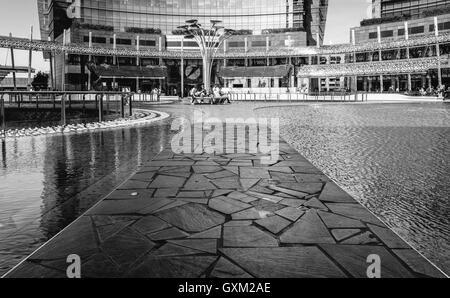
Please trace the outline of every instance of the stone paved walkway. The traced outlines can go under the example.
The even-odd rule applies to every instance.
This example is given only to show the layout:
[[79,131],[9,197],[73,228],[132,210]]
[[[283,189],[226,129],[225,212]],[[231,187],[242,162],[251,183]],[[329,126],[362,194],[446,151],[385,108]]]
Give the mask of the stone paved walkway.
[[82,258],[82,277],[171,277],[188,278],[209,277],[228,278],[331,277],[367,277],[367,256],[375,254],[381,257],[381,277],[445,277],[442,273],[395,234],[373,215],[319,171],[303,157],[281,140],[279,162],[270,166],[261,165],[259,154],[175,154],[170,150],[165,150],[152,161],[144,165],[133,177],[9,273],[6,277],[66,277],[67,255],[77,254]]

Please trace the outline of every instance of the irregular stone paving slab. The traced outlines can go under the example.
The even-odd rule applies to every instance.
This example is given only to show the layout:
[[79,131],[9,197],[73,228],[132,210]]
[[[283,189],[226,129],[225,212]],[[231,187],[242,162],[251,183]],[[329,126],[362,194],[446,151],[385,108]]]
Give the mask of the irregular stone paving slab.
[[319,174],[301,174],[298,173],[294,175],[294,176],[297,181],[301,183],[310,182],[323,183],[329,181],[329,180],[325,175]]
[[237,175],[233,173],[228,171],[219,171],[221,172],[209,173],[211,174],[206,174],[205,177],[212,180],[217,179],[231,177],[233,177]]
[[211,183],[215,185],[218,188],[222,188],[239,190],[240,189],[239,178],[237,177],[226,177],[228,178],[223,178],[212,180],[211,179]]
[[179,198],[180,200],[190,203],[202,204],[207,205],[208,203],[208,199],[203,199],[187,198]]
[[264,218],[268,216],[274,214],[271,212],[259,210],[258,210],[255,208],[249,208],[251,209],[244,210],[237,213],[232,214],[232,219],[235,220],[251,220]]
[[279,173],[292,174],[293,172],[293,170],[289,167],[282,167],[274,166],[272,167],[268,167],[269,172],[274,173]]
[[238,227],[224,227],[224,247],[274,247],[278,246],[278,242],[275,238],[253,226],[242,226]]
[[154,194],[154,197],[161,198],[171,198],[176,197],[178,192],[178,188],[159,188],[158,190],[157,188]]
[[29,261],[21,263],[20,269],[15,269],[10,272],[7,277],[10,278],[50,278],[54,279],[61,278],[67,278],[67,273],[62,271],[51,269]]
[[153,248],[155,244],[142,235],[136,232],[131,229],[127,228],[117,235],[109,239],[101,245],[101,250],[115,261],[115,263],[120,264],[120,267],[125,268],[129,266],[135,262],[138,258],[142,256]]
[[308,174],[322,174],[318,169],[313,166],[291,166],[291,167],[295,173]]
[[148,234],[163,230],[169,227],[169,224],[162,220],[154,216],[146,216],[141,219],[134,224],[133,228],[140,232],[144,234]]
[[199,166],[197,162],[197,165],[192,167],[195,173],[200,174],[210,173],[214,173],[222,170],[222,168],[216,165],[217,166]]
[[222,253],[239,265],[252,275],[258,278],[321,278],[325,277],[334,278],[342,278],[347,276],[316,247],[284,247],[282,248],[225,248],[221,249]]
[[156,214],[159,217],[172,225],[177,227],[185,231],[190,232],[201,232],[225,222],[225,216],[215,211],[211,210],[204,205],[191,203],[186,205],[170,209]]
[[227,222],[223,225],[224,227],[231,226],[249,226],[253,224],[253,221],[251,220],[232,220]]
[[177,197],[182,198],[197,198],[195,199],[203,198],[207,198],[208,196],[209,191],[180,191],[177,196]]
[[247,179],[254,178],[265,179],[269,179],[271,178],[267,168],[263,168],[245,167],[240,167],[240,176],[245,179],[246,177]]
[[185,182],[187,180],[186,179],[182,177],[178,177],[163,175],[158,175],[154,181],[150,184],[149,188],[181,188]]
[[235,213],[242,210],[247,209],[251,207],[251,205],[242,202],[226,197],[219,197],[210,200],[208,206],[209,204],[209,207],[215,210],[225,214],[230,214]]
[[298,220],[305,212],[304,211],[297,208],[289,207],[285,207],[287,208],[284,208],[275,212],[276,214],[288,219],[294,222]]
[[348,238],[353,235],[360,233],[362,231],[359,229],[334,229],[330,232],[332,232],[332,234],[337,241],[340,241],[344,239]]
[[292,223],[289,221],[279,216],[273,216],[255,221],[255,223],[263,227],[269,231],[274,234],[277,234],[283,230]]
[[285,232],[280,236],[280,240],[282,243],[301,244],[307,244],[330,243],[335,243],[333,238],[325,226],[320,219],[315,210],[309,210],[306,214],[299,219],[290,229]]
[[296,180],[294,176],[290,174],[281,173],[277,172],[271,172],[270,176],[271,176],[270,178],[277,181],[282,182],[296,182]]
[[148,188],[149,184],[149,182],[134,180],[128,180],[128,181],[121,185],[118,189],[121,190],[135,190],[144,189]]
[[328,209],[325,205],[320,202],[317,198],[313,197],[313,198],[304,203],[303,206],[311,208],[313,208],[327,211]]
[[358,220],[353,219],[332,213],[319,211],[318,213],[328,228],[366,228],[365,224]]
[[[107,276],[111,278],[119,278],[122,273],[119,267],[108,257],[104,254],[97,254],[82,263],[82,277],[89,278],[103,278]],[[67,263],[66,263],[63,268],[67,268]]]
[[176,239],[184,238],[190,235],[174,227],[168,229],[148,234],[148,236],[151,240],[156,241]]
[[371,255],[378,255],[381,259],[381,278],[409,278],[414,277],[412,273],[399,262],[385,247],[377,246],[351,245],[325,245],[320,245],[327,253],[327,254],[335,260],[348,272],[355,278],[367,278],[367,271],[368,267],[367,258]]
[[378,226],[372,225],[369,224],[368,226],[372,232],[374,232],[377,237],[381,239],[389,248],[410,248],[410,246],[404,242],[401,238],[394,233],[394,232],[387,228],[383,228]]
[[252,276],[243,270],[243,269],[232,263],[223,257],[221,257],[215,266],[213,270],[210,275],[210,277],[215,278],[252,278]]
[[151,199],[120,200],[106,200],[101,202],[88,212],[89,215],[103,215],[136,214],[146,215],[160,208],[173,202],[172,200],[151,198]]
[[240,182],[244,191],[248,190],[255,186],[259,181],[261,179],[240,179]]
[[263,200],[265,199],[261,199],[250,203],[255,207],[256,210],[260,211],[264,211],[273,213],[280,209],[284,208],[284,206],[279,204],[272,203],[271,201]]
[[283,197],[276,196],[267,194],[264,194],[252,191],[248,191],[247,194],[248,194],[255,197],[269,201],[275,203],[279,203],[282,199],[283,201]]
[[259,200],[257,198],[249,196],[246,194],[239,192],[235,191],[227,195],[227,197],[233,199],[246,203],[250,203],[254,201]]
[[354,203],[355,201],[354,199],[340,188],[333,182],[327,182],[319,198],[321,201],[326,202],[347,203]]
[[268,187],[273,190],[287,194],[301,199],[305,198],[308,194],[308,193],[301,192],[292,190],[290,189],[280,187],[278,186],[272,185]]
[[217,250],[217,240],[215,239],[188,239],[184,240],[171,240],[167,242],[180,246],[185,247],[212,254],[216,254]]
[[216,188],[207,178],[202,175],[197,174],[193,174],[189,179],[183,189],[186,190],[215,190]]
[[164,206],[154,211],[155,212],[162,212],[162,211],[177,207],[185,205],[189,203],[181,200],[176,200],[171,203]]
[[278,185],[279,187],[296,191],[303,193],[312,194],[320,193],[323,187],[323,183],[315,183],[311,182],[305,183],[300,183],[296,182],[298,183],[282,183]]
[[144,261],[129,273],[126,277],[133,278],[133,277],[140,278],[199,278],[202,273],[216,261],[217,257],[215,256],[196,256],[174,257],[158,257],[150,254]]
[[334,213],[340,214],[351,218],[360,220],[364,222],[370,223],[381,226],[384,226],[379,219],[369,212],[366,208],[359,204],[355,202],[354,204],[340,203],[327,203],[326,206]]
[[227,195],[233,192],[235,190],[227,189],[218,189],[213,191],[212,198],[222,196]]
[[143,173],[138,173],[132,176],[131,179],[132,180],[137,180],[145,182],[151,182],[155,174],[155,172],[141,172]]
[[381,244],[375,236],[370,232],[364,232],[364,233],[354,236],[345,240],[341,242],[341,244],[345,244],[362,245],[381,245]]
[[210,229],[206,231],[195,234],[189,237],[190,238],[209,239],[218,239],[222,237],[222,226],[217,226],[217,227]]
[[77,254],[83,259],[99,252],[96,242],[95,232],[93,228],[91,219],[87,216],[83,216],[73,224],[66,228],[66,233],[61,233],[58,235],[51,241],[45,244],[43,248],[38,250],[29,257],[30,260],[43,260],[65,258],[72,254]]
[[96,227],[100,242],[103,242],[119,233],[126,227],[132,224],[135,221],[122,221],[109,225],[105,225]]
[[186,247],[181,246],[171,243],[167,243],[161,247],[157,250],[150,253],[154,256],[161,257],[172,257],[181,256],[198,255],[203,254],[203,252],[198,250]]
[[239,167],[235,166],[226,166],[222,167],[223,169],[233,173],[236,175],[239,175]]
[[304,204],[306,201],[307,200],[297,199],[284,199],[278,203],[280,203],[280,204],[291,207],[297,208]]
[[402,260],[414,271],[418,273],[429,277],[440,278],[445,278],[444,274],[432,264],[428,262],[424,262],[424,257],[419,254],[419,253],[412,249],[394,249],[393,252]]
[[140,189],[138,190],[116,190],[105,199],[106,200],[116,200],[135,199],[150,199],[155,191],[154,189]]

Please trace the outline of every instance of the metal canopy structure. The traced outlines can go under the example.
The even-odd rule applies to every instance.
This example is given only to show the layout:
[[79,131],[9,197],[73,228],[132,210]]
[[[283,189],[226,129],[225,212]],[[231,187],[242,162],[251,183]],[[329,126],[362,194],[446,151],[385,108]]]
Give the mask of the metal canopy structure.
[[220,70],[218,75],[224,79],[241,78],[252,78],[256,77],[263,78],[282,78],[287,77],[293,68],[291,65],[281,65],[279,66],[274,66],[240,67],[225,67]]
[[372,62],[365,62],[346,64],[320,65],[307,65],[300,67],[297,76],[300,77],[314,77],[316,78],[346,76],[368,76],[396,74],[421,73],[426,73],[429,69],[438,68],[440,58],[441,66],[449,65],[448,58],[442,57],[441,58],[433,57],[428,58],[419,58],[407,60],[382,61]]
[[120,66],[101,64],[103,65],[88,65],[89,70],[93,72],[97,76],[101,78],[110,78],[145,79],[163,79],[167,78],[167,68],[160,66],[148,66],[144,67],[136,66]]
[[[437,36],[428,36],[415,38],[411,38],[407,40],[383,42],[382,43],[374,42],[357,45],[348,44],[332,45],[324,45],[319,48],[315,47],[298,47],[287,49],[270,48],[269,51],[251,49],[247,52],[237,51],[228,51],[224,52],[220,51],[216,54],[217,58],[248,58],[265,57],[269,56],[273,57],[296,56],[334,55],[358,52],[367,52],[381,50],[397,49],[404,47],[413,47],[430,45],[438,43],[445,43],[450,42],[450,33],[444,33]],[[14,48],[14,49],[61,53],[64,51],[68,54],[91,55],[116,56],[148,57],[177,58],[201,58],[201,53],[197,51],[160,51],[156,49],[147,50],[141,49],[138,50],[134,49],[90,47],[83,44],[74,44],[64,45],[51,41],[31,40],[23,38],[17,38],[5,36],[0,36],[0,48]]]

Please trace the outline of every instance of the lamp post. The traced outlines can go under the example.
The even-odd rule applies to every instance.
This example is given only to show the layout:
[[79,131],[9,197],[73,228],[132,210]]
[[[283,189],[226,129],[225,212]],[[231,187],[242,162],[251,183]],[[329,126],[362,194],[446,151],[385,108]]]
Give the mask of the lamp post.
[[223,21],[215,20],[210,20],[211,25],[207,28],[203,27],[196,19],[186,21],[186,24],[177,28],[182,30],[186,39],[191,39],[195,40],[199,47],[201,53],[203,65],[203,83],[206,89],[209,93],[211,86],[211,75],[214,60],[218,50],[222,45],[224,41],[232,36],[235,31],[231,29],[227,29],[220,25]]

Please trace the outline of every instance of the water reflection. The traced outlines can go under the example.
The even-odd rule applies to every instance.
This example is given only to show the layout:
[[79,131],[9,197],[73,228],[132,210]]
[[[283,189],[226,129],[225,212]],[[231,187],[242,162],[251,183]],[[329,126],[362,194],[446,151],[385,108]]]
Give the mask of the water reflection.
[[89,133],[16,139],[1,142],[2,150],[0,177],[0,275],[16,264],[20,260],[61,230],[127,178],[138,166],[160,152],[170,138],[170,125],[165,121],[146,126]]

